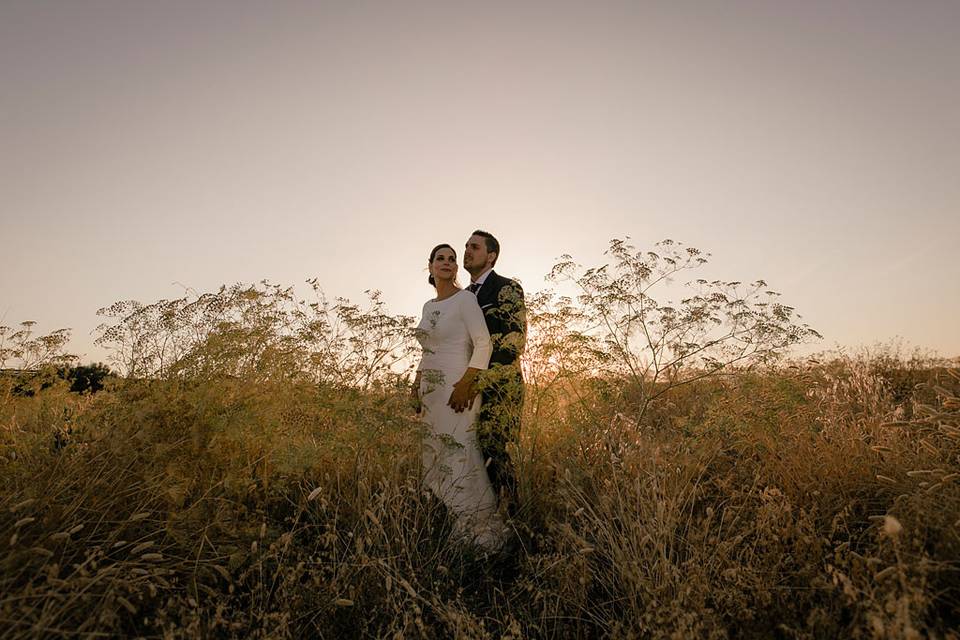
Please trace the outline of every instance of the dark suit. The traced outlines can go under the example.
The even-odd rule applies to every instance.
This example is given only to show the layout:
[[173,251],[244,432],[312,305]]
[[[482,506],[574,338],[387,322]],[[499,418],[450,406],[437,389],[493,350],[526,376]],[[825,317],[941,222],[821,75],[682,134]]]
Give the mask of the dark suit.
[[516,473],[506,449],[507,443],[518,443],[523,395],[523,380],[519,359],[524,347],[527,330],[523,290],[519,283],[490,271],[476,295],[478,303],[483,311],[493,348],[489,369],[482,377],[480,382],[482,403],[477,422],[478,441],[487,464],[487,468],[494,491],[508,502],[508,510],[513,512],[516,502]]

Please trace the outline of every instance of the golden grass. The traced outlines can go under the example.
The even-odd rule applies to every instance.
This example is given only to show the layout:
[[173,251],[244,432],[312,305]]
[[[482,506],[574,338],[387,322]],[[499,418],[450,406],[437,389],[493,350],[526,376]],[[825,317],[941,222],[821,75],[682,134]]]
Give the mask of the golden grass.
[[[677,388],[638,422],[588,380],[564,391],[530,389],[518,460],[522,509],[514,523],[521,545],[512,556],[492,558],[451,541],[449,517],[418,484],[419,428],[401,389],[354,390],[303,383],[222,378],[199,383],[164,381],[121,382],[94,396],[77,396],[56,385],[31,397],[7,397],[0,409],[0,635],[11,638],[109,636],[263,638],[340,637],[885,638],[954,637],[960,614],[960,376],[944,369],[899,402],[890,377],[896,362],[879,371],[867,360],[849,360],[734,375]],[[55,433],[69,433],[66,447],[55,448]]]

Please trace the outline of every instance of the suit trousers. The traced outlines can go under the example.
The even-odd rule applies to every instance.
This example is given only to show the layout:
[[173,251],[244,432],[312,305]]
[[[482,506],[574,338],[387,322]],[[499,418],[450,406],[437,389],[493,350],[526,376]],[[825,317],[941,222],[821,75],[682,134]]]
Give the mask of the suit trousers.
[[515,469],[507,449],[508,444],[518,444],[524,392],[523,378],[519,368],[512,366],[498,366],[491,370],[493,375],[481,392],[481,405],[476,424],[477,439],[486,464],[492,487],[501,502],[505,501],[508,515],[515,514],[517,503],[517,482]]

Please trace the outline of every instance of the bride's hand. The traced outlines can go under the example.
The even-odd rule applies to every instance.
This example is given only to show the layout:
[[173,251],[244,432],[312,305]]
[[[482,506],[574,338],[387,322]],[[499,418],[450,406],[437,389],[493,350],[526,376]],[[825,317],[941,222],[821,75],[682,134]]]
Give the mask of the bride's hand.
[[472,388],[471,382],[462,380],[455,385],[447,404],[457,413],[464,411],[471,405],[477,393]]
[[454,385],[453,391],[448,401],[448,405],[458,414],[470,407],[477,394],[473,384],[479,372],[477,368],[468,367],[462,378]]

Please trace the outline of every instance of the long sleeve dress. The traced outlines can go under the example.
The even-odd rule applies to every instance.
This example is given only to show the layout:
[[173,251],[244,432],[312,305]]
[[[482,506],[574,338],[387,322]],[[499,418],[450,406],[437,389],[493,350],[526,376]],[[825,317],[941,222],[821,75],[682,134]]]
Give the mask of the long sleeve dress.
[[456,516],[456,533],[482,546],[494,547],[503,541],[505,527],[497,511],[497,501],[490,482],[474,429],[481,398],[476,398],[471,407],[457,414],[447,404],[456,382],[460,380],[468,367],[487,369],[492,350],[490,338],[482,312],[474,295],[468,291],[463,290],[446,299],[426,301],[416,333],[424,352],[418,369],[421,374],[420,392],[423,408],[423,418],[428,427],[423,450],[424,483]]

